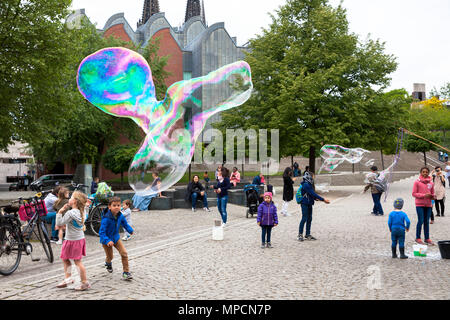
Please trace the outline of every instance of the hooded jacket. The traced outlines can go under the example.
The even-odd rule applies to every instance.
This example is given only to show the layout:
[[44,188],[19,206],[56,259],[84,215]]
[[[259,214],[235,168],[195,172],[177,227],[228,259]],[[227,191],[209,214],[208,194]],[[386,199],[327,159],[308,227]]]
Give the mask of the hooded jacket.
[[120,211],[115,217],[109,209],[102,218],[99,232],[100,240],[100,244],[106,245],[112,241],[115,245],[120,239],[119,230],[122,225],[128,233],[132,234],[134,231],[127,222],[126,219]]
[[[426,179],[419,175],[419,179],[415,181],[413,187],[412,196],[415,197],[415,203],[416,207],[432,207],[432,201],[435,197],[434,185],[432,181],[431,177],[426,178]],[[426,198],[425,197],[426,194],[430,194],[434,197],[432,199]]]
[[264,202],[259,205],[258,209],[257,222],[260,222],[261,227],[262,226],[274,226],[274,224],[278,224],[277,209],[273,202],[268,203],[264,201]]

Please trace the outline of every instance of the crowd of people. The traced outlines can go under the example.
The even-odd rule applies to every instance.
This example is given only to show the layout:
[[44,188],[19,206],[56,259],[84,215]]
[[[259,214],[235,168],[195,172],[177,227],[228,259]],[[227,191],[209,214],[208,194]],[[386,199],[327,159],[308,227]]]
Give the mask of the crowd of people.
[[[65,278],[57,287],[64,288],[73,283],[70,260],[74,260],[75,265],[78,269],[82,284],[76,290],[83,291],[90,288],[82,258],[86,256],[85,225],[90,201],[84,193],[75,190],[71,197],[68,188],[57,185],[44,200],[49,214],[44,218],[52,225],[51,241],[62,245],[60,258],[63,262]],[[134,233],[131,217],[131,207],[136,207],[148,200],[161,195],[160,188],[161,181],[157,173],[153,173],[154,183],[149,187],[156,191],[156,195],[149,198],[135,196],[133,203],[129,200],[122,201],[117,197],[109,198],[108,207],[103,216],[99,233],[101,245],[105,253],[105,269],[112,273],[113,247],[118,251],[121,257],[123,272],[122,276],[126,280],[132,279],[128,262],[128,256],[123,241],[128,241]],[[412,195],[415,199],[417,218],[415,242],[422,245],[434,245],[430,235],[430,225],[434,221],[433,204],[436,209],[436,217],[445,217],[445,194],[446,182],[450,174],[450,164],[443,170],[439,165],[432,171],[427,167],[421,168],[419,177],[413,184]],[[296,164],[286,168],[283,173],[283,190],[281,214],[289,217],[288,206],[295,198],[301,209],[301,217],[297,239],[301,242],[318,240],[311,233],[314,203],[318,200],[330,205],[329,200],[315,193],[314,180],[315,175],[306,167],[301,177],[300,167]],[[224,228],[227,224],[228,216],[227,211],[228,191],[242,181],[238,169],[234,167],[232,173],[221,164],[215,172],[216,181],[212,182],[207,171],[203,176],[204,186],[198,175],[194,175],[187,188],[186,201],[192,204],[192,212],[196,211],[197,201],[201,200],[205,211],[210,212],[207,193],[213,191],[217,197],[217,205]],[[411,223],[407,213],[403,211],[404,200],[399,198],[394,201],[394,210],[389,213],[388,226],[391,233],[392,258],[408,259],[405,253],[405,233],[409,232]],[[256,223],[261,229],[261,248],[272,248],[272,229],[278,226],[279,222],[277,211],[272,192],[265,192],[258,206]],[[384,212],[381,202],[381,197],[385,190],[380,190],[377,186],[379,175],[377,166],[373,166],[370,173],[366,176],[366,185],[364,191],[371,190],[373,205],[372,215],[383,216]],[[253,179],[252,184],[259,186],[265,183],[263,174],[258,174]],[[97,177],[92,183],[91,192],[95,192],[99,182]],[[294,186],[297,179],[302,179],[296,194]],[[125,234],[121,240],[119,233],[120,226],[124,228]],[[148,202],[140,208],[147,210]],[[397,245],[401,254],[397,256]],[[424,236],[422,241],[422,229]]]

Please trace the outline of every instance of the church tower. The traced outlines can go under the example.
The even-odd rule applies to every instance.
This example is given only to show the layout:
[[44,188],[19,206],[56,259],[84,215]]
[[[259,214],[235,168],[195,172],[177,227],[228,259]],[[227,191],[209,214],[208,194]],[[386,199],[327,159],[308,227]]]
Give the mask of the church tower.
[[146,23],[152,15],[160,12],[159,1],[157,0],[145,0],[144,3],[142,19],[138,22],[137,26],[138,28]]
[[200,3],[200,0],[188,0],[186,9],[185,22],[186,22],[191,18],[196,16],[200,16],[201,17],[204,24],[206,25],[205,13],[203,0]]

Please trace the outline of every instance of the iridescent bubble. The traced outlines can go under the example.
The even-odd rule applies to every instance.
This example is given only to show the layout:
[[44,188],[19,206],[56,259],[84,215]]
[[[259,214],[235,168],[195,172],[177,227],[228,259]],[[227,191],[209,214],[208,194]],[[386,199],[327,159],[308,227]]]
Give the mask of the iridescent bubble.
[[208,119],[220,112],[234,108],[246,102],[250,97],[253,87],[250,67],[246,62],[240,61],[223,67],[203,77],[178,82],[169,87],[164,101],[157,101],[151,71],[147,62],[140,54],[125,48],[107,48],[94,53],[83,60],[79,68],[77,80],[79,89],[83,96],[99,109],[114,116],[130,118],[142,128],[146,136],[129,169],[128,176],[130,186],[141,196],[154,195],[170,188],[183,177],[194,153],[195,144],[205,126]]
[[323,164],[319,171],[319,173],[323,171],[332,172],[341,164],[346,161],[352,164],[359,163],[363,158],[365,154],[371,152],[360,148],[348,148],[337,145],[324,145],[320,151],[320,155],[324,160]]

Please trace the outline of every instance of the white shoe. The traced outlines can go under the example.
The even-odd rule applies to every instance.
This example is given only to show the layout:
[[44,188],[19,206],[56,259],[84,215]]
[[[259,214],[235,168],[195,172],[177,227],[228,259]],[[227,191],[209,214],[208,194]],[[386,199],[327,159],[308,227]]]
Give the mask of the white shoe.
[[222,223],[222,227],[224,228],[228,225],[226,223]]
[[211,212],[212,211],[208,208],[203,208],[203,210],[207,212]]
[[128,241],[131,237],[132,236],[125,236],[121,239],[124,241]]
[[63,241],[62,240],[58,240],[56,243],[56,244],[61,245],[63,244]]
[[192,208],[192,212],[196,212],[196,209],[194,208]]

